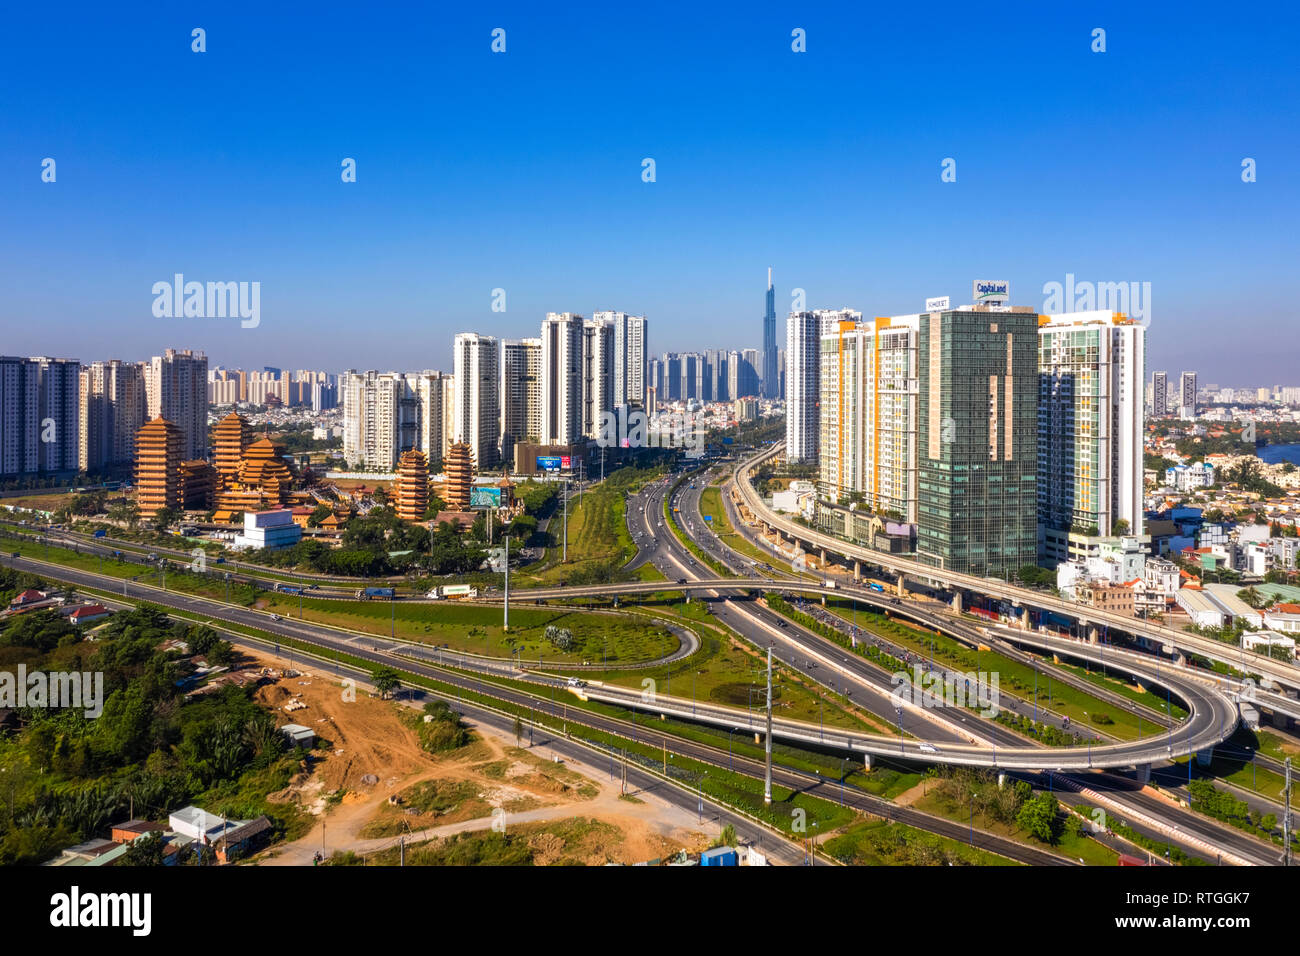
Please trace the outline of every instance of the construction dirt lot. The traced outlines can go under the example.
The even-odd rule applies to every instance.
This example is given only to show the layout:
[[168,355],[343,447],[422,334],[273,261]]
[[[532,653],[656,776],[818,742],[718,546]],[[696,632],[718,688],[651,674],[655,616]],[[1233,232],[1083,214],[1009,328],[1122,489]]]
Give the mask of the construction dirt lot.
[[[618,781],[591,765],[552,762],[544,747],[534,751],[491,728],[466,720],[474,735],[470,745],[439,755],[423,751],[415,728],[419,710],[372,696],[360,685],[348,696],[335,676],[310,669],[295,676],[280,676],[256,691],[257,700],[275,711],[278,724],[296,723],[311,728],[318,737],[310,767],[295,777],[287,789],[268,796],[274,802],[294,802],[319,819],[305,838],[272,846],[250,861],[262,865],[311,865],[315,855],[349,851],[372,862],[387,862],[402,835],[407,846],[504,825],[509,831],[527,834],[534,862],[631,863],[663,858],[683,848],[698,851],[710,843],[693,816],[646,793],[621,798]],[[256,664],[278,675],[287,662],[249,653]]]

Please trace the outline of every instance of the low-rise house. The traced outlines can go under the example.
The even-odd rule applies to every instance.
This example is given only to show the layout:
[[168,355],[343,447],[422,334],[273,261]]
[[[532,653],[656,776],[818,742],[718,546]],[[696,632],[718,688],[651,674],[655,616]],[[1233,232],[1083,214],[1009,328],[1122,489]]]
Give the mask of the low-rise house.
[[10,607],[22,607],[27,606],[47,600],[47,595],[36,589],[26,589],[13,597],[10,602]]
[[105,619],[110,616],[111,612],[101,604],[88,604],[79,606],[69,615],[69,619],[75,624],[89,623]]
[[264,816],[249,820],[233,820],[209,813],[199,807],[189,806],[170,815],[169,824],[175,832],[194,841],[202,846],[212,846],[219,862],[227,862],[247,852],[256,840],[271,829],[270,821]]
[[1245,650],[1268,654],[1273,648],[1285,648],[1292,660],[1296,659],[1296,640],[1292,637],[1272,631],[1261,631],[1251,632],[1247,631],[1243,635],[1242,639]]
[[1285,603],[1279,603],[1264,612],[1263,618],[1264,626],[1269,630],[1287,634],[1300,633],[1300,605]]
[[286,736],[293,746],[310,749],[315,743],[315,734],[312,729],[303,725],[291,723],[280,727],[280,732]]

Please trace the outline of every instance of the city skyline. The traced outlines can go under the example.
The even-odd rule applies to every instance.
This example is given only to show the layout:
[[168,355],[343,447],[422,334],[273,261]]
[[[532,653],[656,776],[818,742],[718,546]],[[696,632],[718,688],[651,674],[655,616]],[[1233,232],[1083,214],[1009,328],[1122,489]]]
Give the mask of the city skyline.
[[[391,23],[359,22],[346,39],[273,11],[205,15],[207,52],[191,52],[188,21],[139,13],[97,14],[71,35],[36,11],[20,10],[1,44],[11,86],[0,178],[7,353],[42,354],[41,328],[53,322],[89,354],[124,358],[170,340],[231,366],[293,351],[306,366],[449,367],[452,335],[470,329],[505,339],[529,335],[546,312],[620,310],[652,318],[660,347],[762,347],[757,290],[773,267],[777,316],[792,310],[793,289],[804,289],[807,306],[904,315],[928,295],[961,299],[972,275],[1009,279],[1014,302],[1046,312],[1044,287],[1072,275],[1086,281],[1151,283],[1154,324],[1167,329],[1148,357],[1152,367],[1212,368],[1217,379],[1281,378],[1295,364],[1294,313],[1295,126],[1272,119],[1289,112],[1298,92],[1284,33],[1258,18],[1227,32],[1192,18],[1172,32],[1159,14],[1113,6],[1076,14],[842,10],[784,15],[769,12],[684,28],[608,11],[539,24],[500,10],[508,52],[490,52],[490,22],[454,11],[410,13],[406,32],[440,37],[438,58],[394,50]],[[154,317],[152,286],[179,273],[199,281],[260,282],[260,323],[253,329],[228,319]],[[917,50],[880,37],[923,36],[928,57],[965,57],[971,35],[998,35],[1001,53],[961,79],[910,68]],[[590,88],[545,69],[558,55],[587,56],[615,47],[639,68],[622,81]],[[1227,323],[1244,320],[1276,346],[1256,355],[1224,352],[1220,336]],[[161,115],[185,116],[181,129],[229,132],[210,149],[207,135],[140,136]],[[296,79],[335,59],[350,63],[348,84],[304,84]],[[1107,52],[1091,51],[1090,29],[1105,23]],[[807,53],[791,52],[793,26],[807,31]],[[1257,162],[1258,181],[1242,182],[1243,159]],[[343,160],[356,161],[356,182],[340,181]],[[42,182],[43,159],[57,161],[57,180]],[[955,182],[941,180],[944,159],[955,160]],[[644,159],[655,160],[654,182],[642,181]],[[388,335],[357,335],[377,323]],[[978,242],[963,224],[980,222]]]

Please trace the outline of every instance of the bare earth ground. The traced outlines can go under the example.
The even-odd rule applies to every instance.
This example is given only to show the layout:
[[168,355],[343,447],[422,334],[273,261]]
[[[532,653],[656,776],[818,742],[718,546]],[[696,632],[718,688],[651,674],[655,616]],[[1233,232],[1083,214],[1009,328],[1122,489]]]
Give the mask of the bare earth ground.
[[924,779],[915,785],[897,796],[893,802],[898,806],[910,806],[925,796],[930,790],[939,785],[941,781],[937,779]]
[[[610,781],[608,768],[575,761],[553,764],[548,748],[517,748],[512,737],[466,719],[476,736],[471,745],[449,754],[430,755],[420,747],[416,733],[399,718],[399,704],[374,698],[358,687],[354,701],[344,701],[342,687],[332,675],[309,670],[296,677],[284,677],[257,690],[257,700],[275,709],[279,724],[296,723],[311,727],[326,744],[315,752],[319,756],[282,791],[268,796],[271,800],[297,803],[320,820],[304,838],[259,853],[252,862],[270,865],[311,865],[315,853],[351,850],[361,856],[396,845],[402,832],[409,843],[492,827],[498,810],[505,812],[505,826],[578,817],[599,820],[618,828],[623,839],[601,849],[612,859],[629,863],[664,857],[681,848],[700,850],[710,842],[693,814],[673,807],[650,793],[635,794],[638,803],[620,798],[618,780]],[[428,781],[469,796],[447,813],[407,813],[411,787]],[[286,662],[250,653],[259,665],[279,669]],[[283,705],[297,699],[307,707],[286,712]],[[401,796],[403,804],[390,805],[389,796]],[[362,783],[367,774],[378,778],[378,783]],[[342,799],[328,799],[342,787]]]

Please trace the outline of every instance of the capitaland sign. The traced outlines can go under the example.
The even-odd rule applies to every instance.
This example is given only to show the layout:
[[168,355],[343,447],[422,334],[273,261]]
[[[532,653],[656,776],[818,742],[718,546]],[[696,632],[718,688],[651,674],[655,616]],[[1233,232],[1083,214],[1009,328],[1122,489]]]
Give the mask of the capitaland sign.
[[1009,297],[1009,282],[998,280],[973,280],[973,302],[1006,301]]

